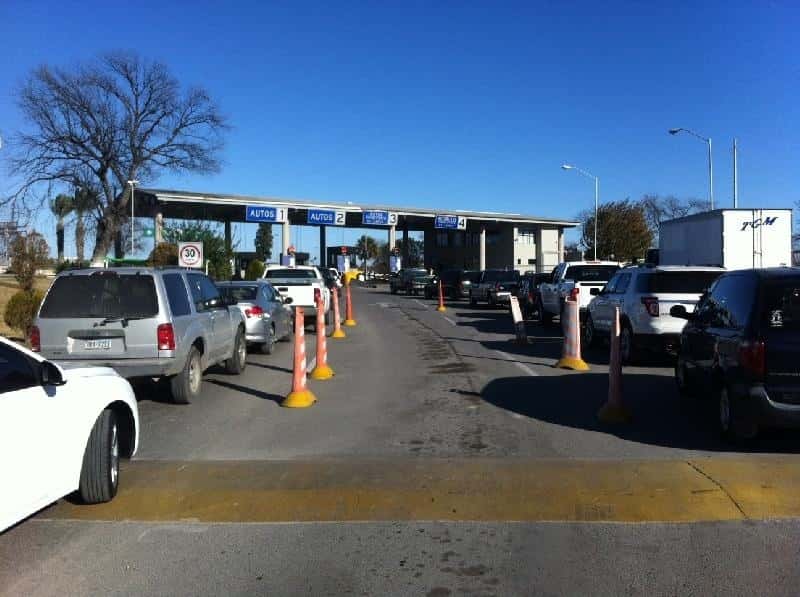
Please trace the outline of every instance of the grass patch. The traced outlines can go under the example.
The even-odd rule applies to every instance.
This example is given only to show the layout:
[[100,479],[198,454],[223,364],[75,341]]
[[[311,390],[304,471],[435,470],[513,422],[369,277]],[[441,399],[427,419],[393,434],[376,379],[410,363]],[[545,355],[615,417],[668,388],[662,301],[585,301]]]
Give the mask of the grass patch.
[[[10,328],[4,323],[2,315],[5,311],[6,306],[11,297],[20,289],[19,285],[13,276],[3,275],[0,278],[0,335],[16,340],[23,340],[22,335],[22,331]],[[34,283],[34,287],[45,292],[49,287],[53,279],[42,276],[36,276]]]

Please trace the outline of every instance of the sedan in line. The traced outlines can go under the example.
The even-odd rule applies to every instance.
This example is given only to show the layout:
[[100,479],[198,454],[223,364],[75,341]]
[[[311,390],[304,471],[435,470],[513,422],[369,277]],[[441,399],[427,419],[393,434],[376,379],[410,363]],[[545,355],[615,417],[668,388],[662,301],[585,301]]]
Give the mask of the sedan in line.
[[246,340],[250,345],[254,345],[263,354],[272,354],[276,341],[288,338],[293,331],[293,317],[292,310],[289,305],[292,301],[291,297],[282,297],[270,283],[263,279],[252,281],[220,282],[216,285],[223,296],[231,303],[235,303],[241,310],[245,317],[246,333]]

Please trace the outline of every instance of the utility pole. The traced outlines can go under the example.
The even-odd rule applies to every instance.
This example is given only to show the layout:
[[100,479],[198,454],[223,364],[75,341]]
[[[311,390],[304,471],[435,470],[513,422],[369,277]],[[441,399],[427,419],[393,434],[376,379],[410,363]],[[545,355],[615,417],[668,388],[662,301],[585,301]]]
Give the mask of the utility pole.
[[738,139],[734,138],[733,143],[733,207],[738,209],[738,149],[737,140]]

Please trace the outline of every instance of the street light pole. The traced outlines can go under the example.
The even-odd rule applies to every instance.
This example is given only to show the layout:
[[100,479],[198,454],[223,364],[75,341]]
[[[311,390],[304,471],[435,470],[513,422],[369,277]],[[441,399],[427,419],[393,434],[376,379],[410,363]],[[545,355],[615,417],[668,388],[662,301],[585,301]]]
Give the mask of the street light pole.
[[703,141],[707,144],[708,152],[709,191],[709,197],[710,209],[714,210],[713,183],[713,169],[712,146],[712,141],[710,137],[705,137],[690,129],[684,128],[674,128],[668,130],[669,134],[675,135],[681,132],[685,132]]
[[599,207],[599,177],[596,176],[576,166],[564,163],[561,167],[565,170],[575,170],[586,177],[594,179],[595,185],[595,217],[593,229],[594,235],[593,247],[594,259],[597,262],[597,245],[598,229]]
[[139,183],[139,181],[135,179],[133,180],[128,180],[127,182],[131,188],[131,256],[134,252],[134,193],[135,185]]

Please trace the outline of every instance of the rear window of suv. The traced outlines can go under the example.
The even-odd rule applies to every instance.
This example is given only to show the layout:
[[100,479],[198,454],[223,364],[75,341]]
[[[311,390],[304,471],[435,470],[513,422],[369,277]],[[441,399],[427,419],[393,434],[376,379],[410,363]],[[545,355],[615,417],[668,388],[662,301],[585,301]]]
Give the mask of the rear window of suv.
[[645,275],[639,275],[637,283],[637,290],[642,293],[670,293],[699,294],[708,289],[723,272],[707,271],[658,271]]
[[578,265],[574,266],[569,266],[563,278],[577,282],[606,282],[610,280],[619,268],[618,266],[610,265]]
[[264,278],[280,279],[315,279],[317,276],[313,270],[299,269],[273,269],[266,272]]
[[762,305],[760,317],[764,327],[770,329],[779,329],[795,331],[800,330],[800,278],[787,280],[769,280],[764,284]]
[[88,275],[69,275],[58,277],[49,291],[41,308],[40,318],[90,318],[131,317],[146,318],[155,316],[158,312],[158,303],[153,275],[131,274],[119,274],[115,272],[104,271]]

